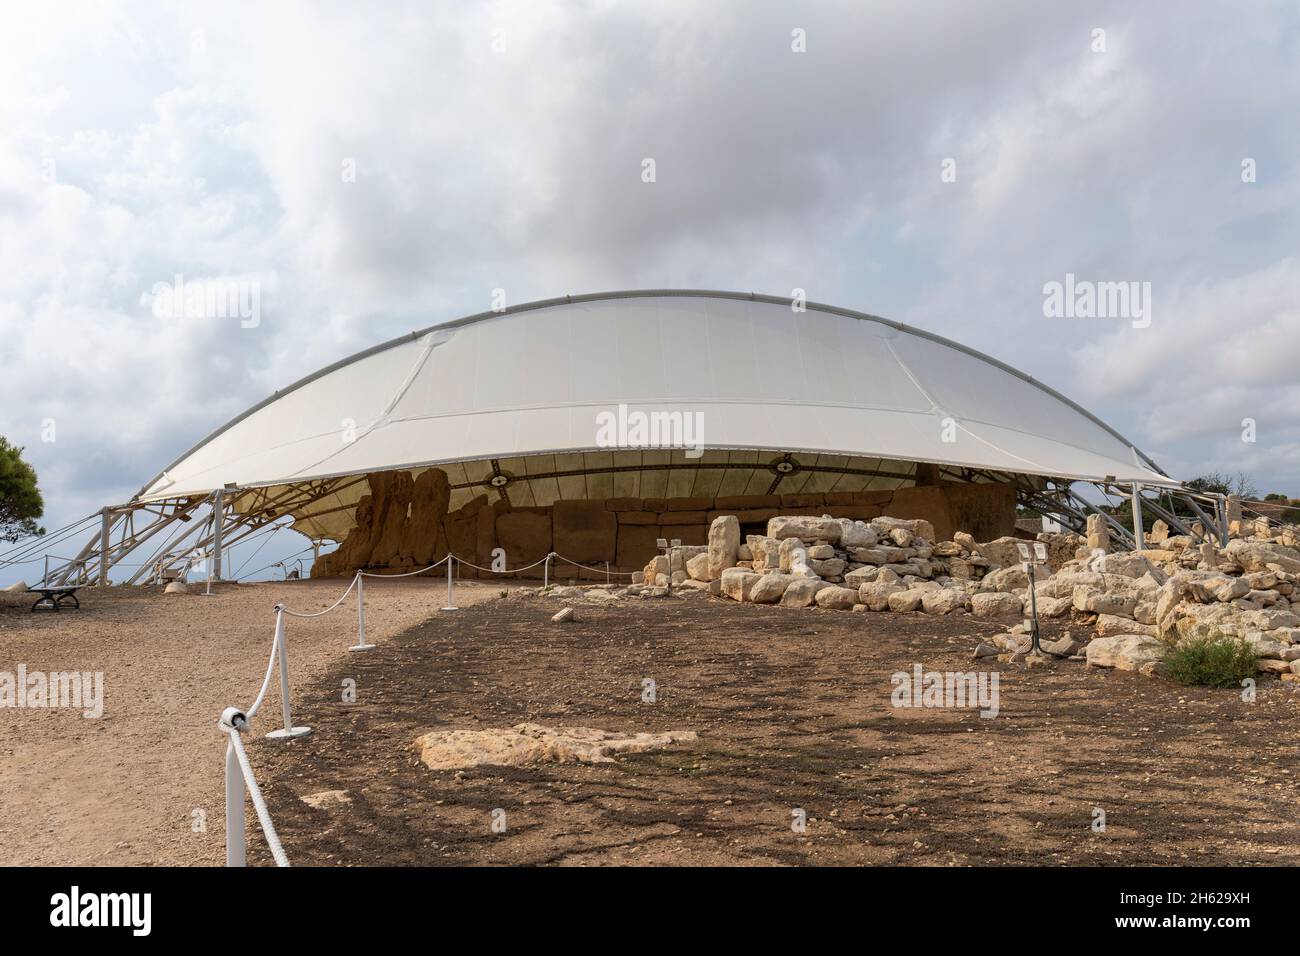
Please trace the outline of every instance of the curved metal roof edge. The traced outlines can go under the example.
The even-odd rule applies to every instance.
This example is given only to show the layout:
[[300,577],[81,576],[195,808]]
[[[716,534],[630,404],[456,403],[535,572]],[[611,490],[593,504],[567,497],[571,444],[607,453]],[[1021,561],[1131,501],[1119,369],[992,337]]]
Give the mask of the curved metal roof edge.
[[[533,301],[499,310],[491,310],[432,325],[380,343],[341,359],[310,374],[275,392],[216,429],[180,455],[151,479],[133,496],[132,501],[137,500],[168,471],[226,431],[285,395],[350,364],[438,330],[458,328],[490,319],[563,305],[629,298],[683,297],[688,298],[711,298],[761,302],[786,306],[791,302],[789,298],[757,293],[744,293],[718,290],[647,289],[578,294]],[[807,300],[806,309],[885,325],[906,333],[922,337],[977,358],[1034,386],[1078,412],[1133,450],[1148,465],[1160,474],[1170,477],[1158,464],[1117,431],[1088,410],[1049,386],[1008,364],[946,337],[872,314]]]

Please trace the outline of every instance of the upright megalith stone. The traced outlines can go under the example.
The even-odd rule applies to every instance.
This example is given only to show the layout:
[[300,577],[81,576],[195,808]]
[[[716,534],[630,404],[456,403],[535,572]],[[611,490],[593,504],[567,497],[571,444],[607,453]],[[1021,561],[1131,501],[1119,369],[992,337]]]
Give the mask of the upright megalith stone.
[[1094,513],[1087,516],[1087,546],[1090,551],[1101,550],[1105,552],[1110,552],[1110,530],[1103,515]]
[[727,515],[716,517],[710,527],[708,537],[709,573],[711,581],[720,579],[723,571],[736,566],[738,559],[740,543],[740,525],[736,516]]
[[378,529],[378,534],[372,536],[372,546],[368,561],[374,566],[387,567],[396,563],[402,549],[406,528],[412,509],[414,482],[409,472],[401,471],[386,474],[386,499],[382,525]]
[[1230,495],[1225,499],[1225,516],[1230,536],[1236,536],[1242,533],[1242,502],[1239,497]]
[[408,525],[407,544],[415,566],[424,567],[441,558],[446,550],[442,532],[442,521],[447,512],[450,499],[450,482],[445,472],[438,468],[431,468],[424,471],[415,479]]

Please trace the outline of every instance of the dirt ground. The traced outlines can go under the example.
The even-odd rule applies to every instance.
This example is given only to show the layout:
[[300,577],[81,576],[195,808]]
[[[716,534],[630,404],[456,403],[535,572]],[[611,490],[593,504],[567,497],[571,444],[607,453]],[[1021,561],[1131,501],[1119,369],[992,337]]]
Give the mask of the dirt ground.
[[[0,865],[65,864],[133,864],[214,865],[224,862],[224,739],[215,722],[226,706],[249,706],[261,684],[270,651],[276,603],[283,599],[292,610],[315,611],[330,605],[348,583],[330,580],[219,586],[214,596],[164,594],[153,588],[83,589],[80,610],[31,614],[32,595],[0,594],[0,671],[103,671],[103,718],[85,720],[80,710],[0,708]],[[295,699],[310,679],[337,664],[356,637],[355,600],[350,596],[341,608],[320,618],[289,621],[290,670]],[[446,594],[437,580],[402,579],[367,585],[367,632],[382,647],[393,636],[436,613]],[[273,689],[256,729],[266,731],[279,716],[279,694]],[[460,587],[457,602],[467,606],[487,592],[484,588]],[[204,814],[207,828],[193,832]]]
[[[615,864],[904,864],[1243,865],[1300,863],[1295,725],[1300,703],[1295,685],[1261,677],[1257,701],[1245,704],[1237,691],[1183,688],[1170,682],[1063,661],[1043,670],[969,659],[979,637],[1002,629],[967,617],[858,613],[741,605],[705,596],[592,604],[511,595],[431,619],[394,639],[381,653],[340,658],[303,689],[294,717],[317,728],[311,736],[281,747],[258,741],[253,756],[287,852],[296,865]],[[507,727],[524,721],[622,731],[697,730],[699,742],[662,752],[619,756],[613,764],[428,771],[410,748],[415,736],[433,729]],[[1000,670],[1000,714],[987,720],[970,711],[892,708],[890,675],[919,663],[929,670]],[[579,612],[575,623],[552,624],[548,617],[566,603]],[[299,798],[340,790],[343,797],[316,809]],[[249,853],[259,862],[269,862],[261,836],[253,836]],[[641,700],[646,677],[656,681],[656,702]],[[342,702],[344,681],[355,681],[357,702]],[[792,829],[796,809],[806,813],[806,832]],[[1105,813],[1105,832],[1093,830],[1098,808]]]
[[[1239,864],[1298,863],[1296,687],[1263,677],[1258,700],[1064,662],[1042,670],[969,660],[975,642],[1001,628],[972,619],[773,608],[707,598],[625,599],[606,604],[523,597],[486,584],[458,586],[456,614],[440,613],[445,593],[438,581],[402,580],[367,586],[367,630],[381,648],[365,655],[345,652],[355,638],[355,603],[317,619],[289,621],[294,722],[312,725],[312,735],[283,745],[262,739],[280,717],[274,688],[255,724],[250,753],[291,861],[303,864]],[[0,669],[103,671],[105,716],[91,721],[70,710],[0,709],[0,864],[218,864],[223,860],[222,737],[214,723],[225,705],[248,706],[263,677],[278,599],[303,612],[327,607],[345,584],[325,582],[224,586],[211,598],[140,589],[85,592],[82,610],[32,615],[22,597],[0,597]],[[431,729],[507,727],[524,721],[622,731],[695,730],[698,743],[599,764],[429,772],[410,749],[414,737]],[[919,663],[929,670],[1000,670],[1000,713],[892,708],[890,675]],[[250,860],[270,862],[250,808]],[[298,798],[338,790],[345,800],[314,809]],[[577,622],[553,625],[548,617],[567,602],[577,609]],[[644,679],[656,681],[656,701],[642,701]],[[1106,812],[1106,832],[1092,830],[1096,807]],[[795,809],[806,813],[806,833],[792,830]],[[356,703],[342,702],[346,680],[355,681]],[[203,812],[207,829],[194,832],[195,809]]]

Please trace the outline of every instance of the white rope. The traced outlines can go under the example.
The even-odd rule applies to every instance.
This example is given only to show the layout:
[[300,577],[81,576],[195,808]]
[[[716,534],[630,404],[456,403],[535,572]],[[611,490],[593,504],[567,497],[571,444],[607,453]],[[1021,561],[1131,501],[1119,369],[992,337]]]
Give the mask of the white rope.
[[472,563],[463,559],[458,556],[454,556],[458,563],[478,570],[496,574],[514,574],[529,570],[544,563],[550,555],[548,555],[530,565],[524,567],[500,571],[490,568],[485,568]]
[[302,618],[312,618],[323,615],[333,610],[339,606],[356,585],[357,581],[360,576],[361,572],[358,572],[347,589],[343,593],[331,606],[320,611],[309,613],[292,611],[280,604],[285,613],[293,617]]
[[357,573],[366,577],[375,578],[401,578],[420,574],[438,567],[445,563],[449,557],[455,557],[449,553],[437,562],[424,568],[413,571],[400,574],[378,574],[359,570]]
[[597,567],[593,567],[575,562],[557,553],[554,556],[571,565],[584,569],[599,573],[603,571],[607,574],[622,576],[631,576],[637,572],[624,572],[610,571]]
[[269,662],[262,686],[253,705],[246,712],[246,717],[251,720],[260,708],[269,688],[277,657],[278,645],[280,638],[280,629],[277,622],[276,632],[273,639]]
[[239,720],[236,727],[228,729],[222,724],[222,729],[226,731],[233,747],[249,794],[273,857],[278,867],[290,867],[289,861],[278,836],[243,745],[242,732],[248,726],[246,720]]

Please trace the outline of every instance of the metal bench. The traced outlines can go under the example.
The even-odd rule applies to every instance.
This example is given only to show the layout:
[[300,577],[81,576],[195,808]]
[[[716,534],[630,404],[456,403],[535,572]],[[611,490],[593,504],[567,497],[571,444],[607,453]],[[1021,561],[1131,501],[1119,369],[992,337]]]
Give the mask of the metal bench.
[[31,609],[33,613],[43,608],[57,612],[68,602],[72,608],[79,608],[79,601],[75,593],[82,585],[54,585],[50,586],[38,585],[26,589],[30,593],[37,593],[41,595],[34,603]]

